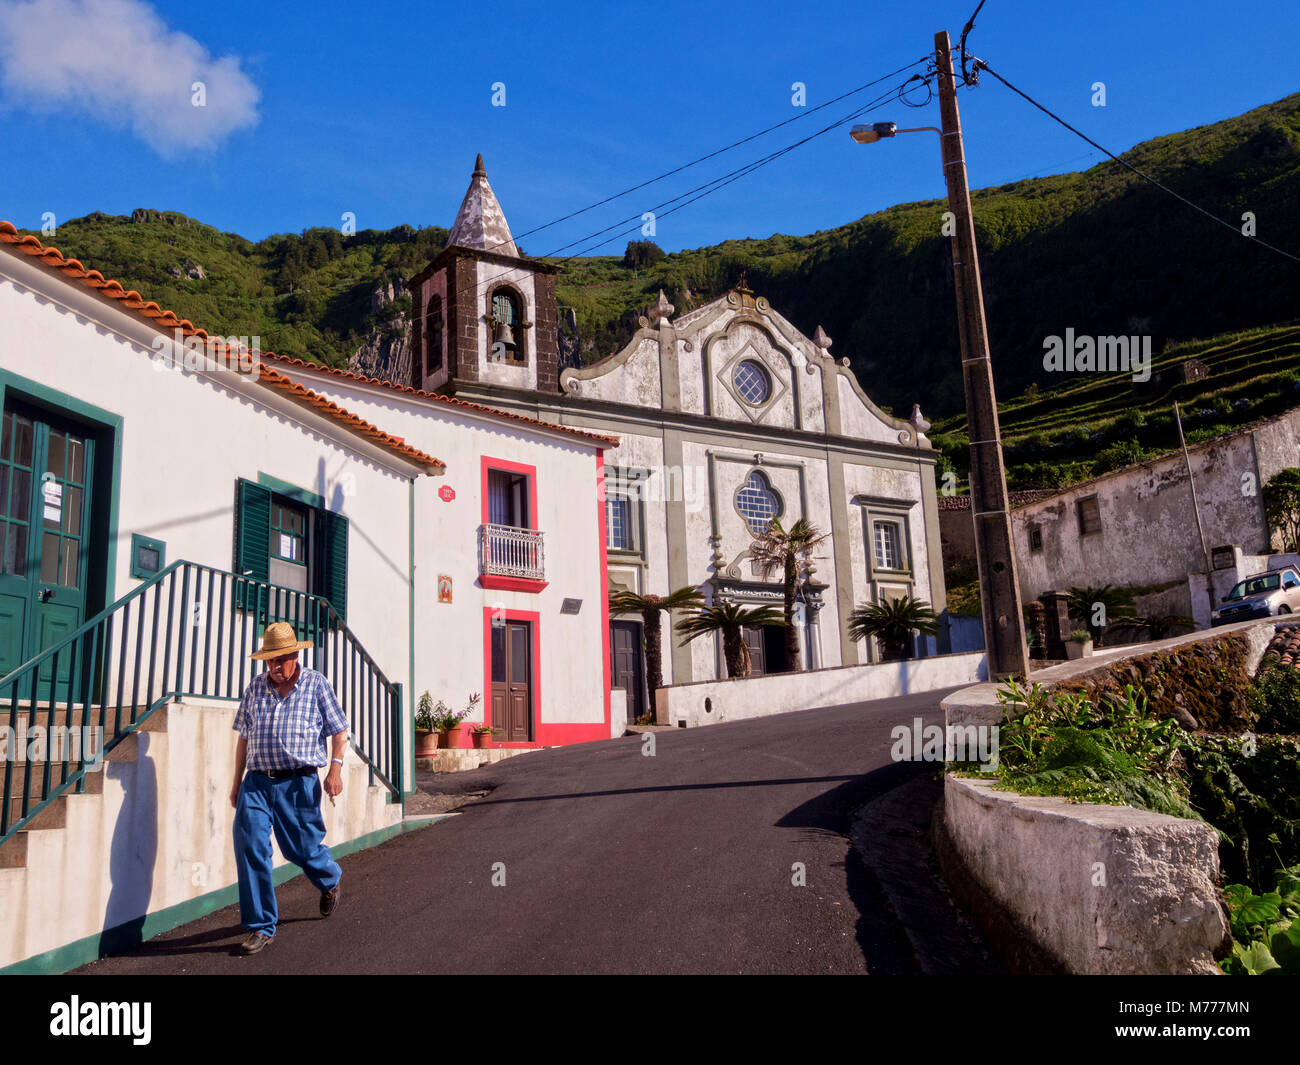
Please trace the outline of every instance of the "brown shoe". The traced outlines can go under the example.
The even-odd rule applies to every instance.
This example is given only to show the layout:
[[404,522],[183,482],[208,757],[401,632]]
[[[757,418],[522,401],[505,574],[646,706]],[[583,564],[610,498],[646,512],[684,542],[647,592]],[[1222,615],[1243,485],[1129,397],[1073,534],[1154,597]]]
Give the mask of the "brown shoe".
[[339,897],[339,884],[334,890],[322,892],[320,898],[320,914],[322,918],[327,918],[333,913],[337,905]]
[[274,937],[260,932],[254,932],[249,935],[241,945],[241,953],[244,955],[250,955],[258,953],[271,943]]

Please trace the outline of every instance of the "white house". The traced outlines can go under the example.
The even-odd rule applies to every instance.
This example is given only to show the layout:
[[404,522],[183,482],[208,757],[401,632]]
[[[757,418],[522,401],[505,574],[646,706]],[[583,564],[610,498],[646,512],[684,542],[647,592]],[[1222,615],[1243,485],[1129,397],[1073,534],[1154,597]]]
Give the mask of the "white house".
[[[499,729],[496,745],[527,747],[606,738],[623,727],[610,717],[602,454],[617,438],[461,401],[401,390],[297,366],[231,338],[218,338],[0,222],[0,739],[7,756],[0,770],[0,967],[93,955],[112,934],[226,904],[234,880],[229,829],[234,707],[255,666],[247,660],[267,622],[285,618],[317,645],[303,659],[330,676],[353,726],[345,800],[327,812],[328,843],[345,849],[374,843],[402,827],[402,798],[413,789],[412,710],[422,690],[460,709],[476,691],[483,699],[474,717]],[[90,735],[111,748],[106,770],[78,773],[93,760],[82,750],[70,759],[24,746],[38,728]]]

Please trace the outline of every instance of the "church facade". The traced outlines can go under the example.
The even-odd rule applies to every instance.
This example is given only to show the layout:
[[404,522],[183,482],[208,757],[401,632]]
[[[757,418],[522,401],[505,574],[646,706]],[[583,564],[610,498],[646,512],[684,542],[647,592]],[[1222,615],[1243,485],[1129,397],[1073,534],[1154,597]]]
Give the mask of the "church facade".
[[[604,452],[609,587],[662,595],[686,586],[699,586],[709,601],[780,605],[779,574],[765,577],[750,559],[754,538],[776,517],[787,528],[802,517],[828,535],[800,575],[797,620],[802,668],[823,668],[878,660],[878,650],[849,639],[849,615],[855,607],[905,595],[945,607],[934,470],[936,458],[918,409],[910,422],[893,418],[873,404],[820,326],[810,339],[743,283],[717,300],[679,316],[663,294],[639,319],[636,333],[622,350],[586,367],[560,369],[554,265],[520,256],[480,158],[443,252],[409,282],[414,318],[411,388],[458,397],[557,424],[618,436],[620,445]],[[615,686],[627,689],[629,721],[645,709],[638,620],[612,619],[609,644]],[[696,641],[686,646],[664,626],[664,683],[679,684],[725,676],[719,642]],[[789,670],[779,629],[745,632],[756,672]]]

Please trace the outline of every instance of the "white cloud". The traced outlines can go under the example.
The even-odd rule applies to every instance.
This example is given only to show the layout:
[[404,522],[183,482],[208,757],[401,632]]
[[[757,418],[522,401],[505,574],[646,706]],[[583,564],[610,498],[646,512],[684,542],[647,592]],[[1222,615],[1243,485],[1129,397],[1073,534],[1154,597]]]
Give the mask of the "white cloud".
[[[0,82],[6,101],[41,110],[68,110],[89,114],[109,124],[129,128],[161,155],[171,158],[191,150],[212,150],[233,131],[257,124],[259,92],[234,55],[215,58],[193,37],[169,29],[153,9],[141,0],[0,0]],[[194,83],[203,83],[204,106],[195,106]]]

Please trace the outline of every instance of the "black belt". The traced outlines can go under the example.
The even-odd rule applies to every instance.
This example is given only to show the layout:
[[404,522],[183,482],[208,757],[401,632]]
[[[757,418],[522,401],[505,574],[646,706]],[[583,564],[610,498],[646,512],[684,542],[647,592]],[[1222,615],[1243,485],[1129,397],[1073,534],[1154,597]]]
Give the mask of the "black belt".
[[252,770],[271,779],[283,779],[318,774],[320,767],[312,766],[302,766],[294,769],[284,770]]

